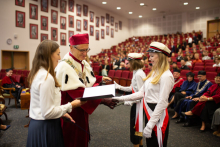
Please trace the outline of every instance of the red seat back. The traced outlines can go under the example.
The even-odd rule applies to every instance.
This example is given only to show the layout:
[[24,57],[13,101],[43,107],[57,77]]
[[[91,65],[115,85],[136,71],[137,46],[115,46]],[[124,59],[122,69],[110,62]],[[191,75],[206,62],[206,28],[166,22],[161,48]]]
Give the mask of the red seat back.
[[6,71],[6,69],[1,69],[1,72],[5,73]]
[[206,78],[209,80],[214,80],[214,79],[217,75],[217,73],[215,72],[206,72]]
[[132,79],[133,77],[133,72],[130,72],[128,79]]
[[121,75],[122,78],[127,79],[129,77],[130,71],[122,71],[122,77]]
[[197,71],[204,70],[204,66],[194,66],[193,71]]
[[117,78],[120,78],[122,74],[122,70],[118,70],[115,72],[115,76],[113,77]]
[[185,77],[188,72],[191,72],[188,70],[182,70],[180,74],[181,77]]
[[112,78],[112,76],[113,78],[115,74],[115,70],[109,70],[108,75],[108,76]]
[[17,74],[22,75],[23,71],[22,73],[22,70],[18,70],[17,73]]
[[204,63],[203,62],[199,63],[201,62],[197,62],[193,65],[196,66],[204,66]]
[[205,71],[208,72],[216,72],[217,68],[215,67],[211,67],[207,66],[209,67],[205,67]]

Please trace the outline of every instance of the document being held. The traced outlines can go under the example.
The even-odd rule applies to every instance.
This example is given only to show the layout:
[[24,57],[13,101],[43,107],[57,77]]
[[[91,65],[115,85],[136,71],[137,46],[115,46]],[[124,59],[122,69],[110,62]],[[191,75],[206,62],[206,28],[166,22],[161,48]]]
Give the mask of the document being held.
[[85,88],[83,96],[80,100],[91,100],[98,99],[107,98],[111,98],[115,96],[115,84],[111,84],[111,85],[98,86],[94,87]]

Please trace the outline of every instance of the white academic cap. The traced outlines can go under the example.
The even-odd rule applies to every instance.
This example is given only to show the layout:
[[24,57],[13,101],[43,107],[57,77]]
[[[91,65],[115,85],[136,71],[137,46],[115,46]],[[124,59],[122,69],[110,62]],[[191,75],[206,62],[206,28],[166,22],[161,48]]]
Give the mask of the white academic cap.
[[165,55],[170,57],[171,55],[171,51],[167,46],[162,43],[158,42],[152,42],[150,45],[150,47],[148,51],[146,52],[159,52],[164,54]]
[[128,61],[131,60],[138,60],[142,59],[142,57],[143,55],[139,53],[129,53],[128,56]]

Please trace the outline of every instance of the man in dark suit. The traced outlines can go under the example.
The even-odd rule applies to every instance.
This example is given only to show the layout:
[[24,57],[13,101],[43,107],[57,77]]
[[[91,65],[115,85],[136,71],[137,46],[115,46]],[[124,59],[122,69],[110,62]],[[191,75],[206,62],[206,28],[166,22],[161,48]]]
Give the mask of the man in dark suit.
[[186,62],[183,58],[181,61],[181,70],[190,70],[190,68],[184,64],[187,64],[184,62]]

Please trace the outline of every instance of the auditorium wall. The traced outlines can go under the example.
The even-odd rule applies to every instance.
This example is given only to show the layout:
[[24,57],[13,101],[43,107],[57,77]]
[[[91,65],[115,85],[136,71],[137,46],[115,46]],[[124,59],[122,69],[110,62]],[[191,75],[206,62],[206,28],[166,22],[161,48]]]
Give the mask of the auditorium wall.
[[[60,33],[66,33],[68,38],[68,31],[74,31],[74,34],[81,33],[89,33],[89,26],[92,25],[94,26],[94,36],[89,36],[91,51],[87,54],[92,55],[97,54],[103,48],[108,48],[121,42],[128,38],[130,36],[129,31],[128,23],[128,19],[110,12],[103,9],[87,3],[80,0],[74,0],[74,12],[68,11],[68,0],[67,0],[67,9],[66,13],[60,13],[60,0],[58,0],[58,8],[51,6],[51,0],[48,2],[49,7],[48,12],[41,11],[41,3],[40,5],[41,0],[36,1],[32,0],[25,0],[25,7],[15,5],[15,0],[0,0],[0,21],[1,19],[0,28],[0,32],[1,36],[0,43],[0,49],[3,50],[29,51],[29,55],[30,69],[31,67],[31,63],[33,59],[36,49],[41,40],[41,33],[48,34],[48,39],[51,39],[51,27],[54,27],[58,29],[58,39],[57,43],[60,44]],[[90,22],[89,18],[89,12],[87,17],[82,15],[83,11],[81,9],[81,17],[76,16],[76,3],[83,7],[83,3],[88,6],[88,12],[93,10],[94,14],[94,19],[97,15],[101,21],[101,16],[106,17],[106,13],[114,17],[114,22],[122,21],[122,30],[115,31],[115,22],[113,27],[105,21],[105,26],[101,26],[100,22],[98,29],[95,25],[95,18],[94,22]],[[16,10],[20,11],[25,12],[25,28],[15,27],[15,12]],[[29,16],[29,3],[33,4],[38,5],[38,20],[30,19]],[[38,39],[30,39],[30,24],[38,24]],[[48,25],[48,31],[41,30],[41,15],[49,17],[48,18],[49,27]],[[58,24],[51,23],[51,9],[58,11]],[[61,45],[60,47],[61,51],[61,58],[69,51],[69,46],[68,39],[65,46]],[[60,16],[66,17],[67,26],[66,30],[60,29]],[[68,28],[68,15],[74,15],[74,28]],[[111,34],[106,35],[106,26],[109,26],[109,29],[114,28],[114,38],[111,38]],[[81,32],[76,31],[76,19],[81,20]],[[88,20],[88,31],[83,31],[83,22],[84,18]],[[101,39],[101,29],[105,29],[105,39]],[[95,30],[99,30],[99,41],[96,40],[95,35]],[[12,44],[10,45],[7,44],[7,39],[12,38]],[[13,45],[19,45],[19,49],[13,49]],[[14,38],[15,35],[17,35],[17,39]],[[1,59],[0,61],[0,70],[1,68]],[[1,50],[0,52],[0,58],[1,56]]]
[[193,30],[197,31],[201,30],[203,32],[203,36],[206,37],[207,31],[207,21],[215,19],[215,17],[219,17],[220,19],[220,8],[212,8],[214,9],[202,10],[198,10],[190,12],[186,12],[172,15],[167,15],[150,18],[141,18],[137,19],[129,20],[130,32],[131,30],[130,34],[133,36],[138,36],[157,35],[171,33],[176,33],[177,31],[182,32],[190,32]]

